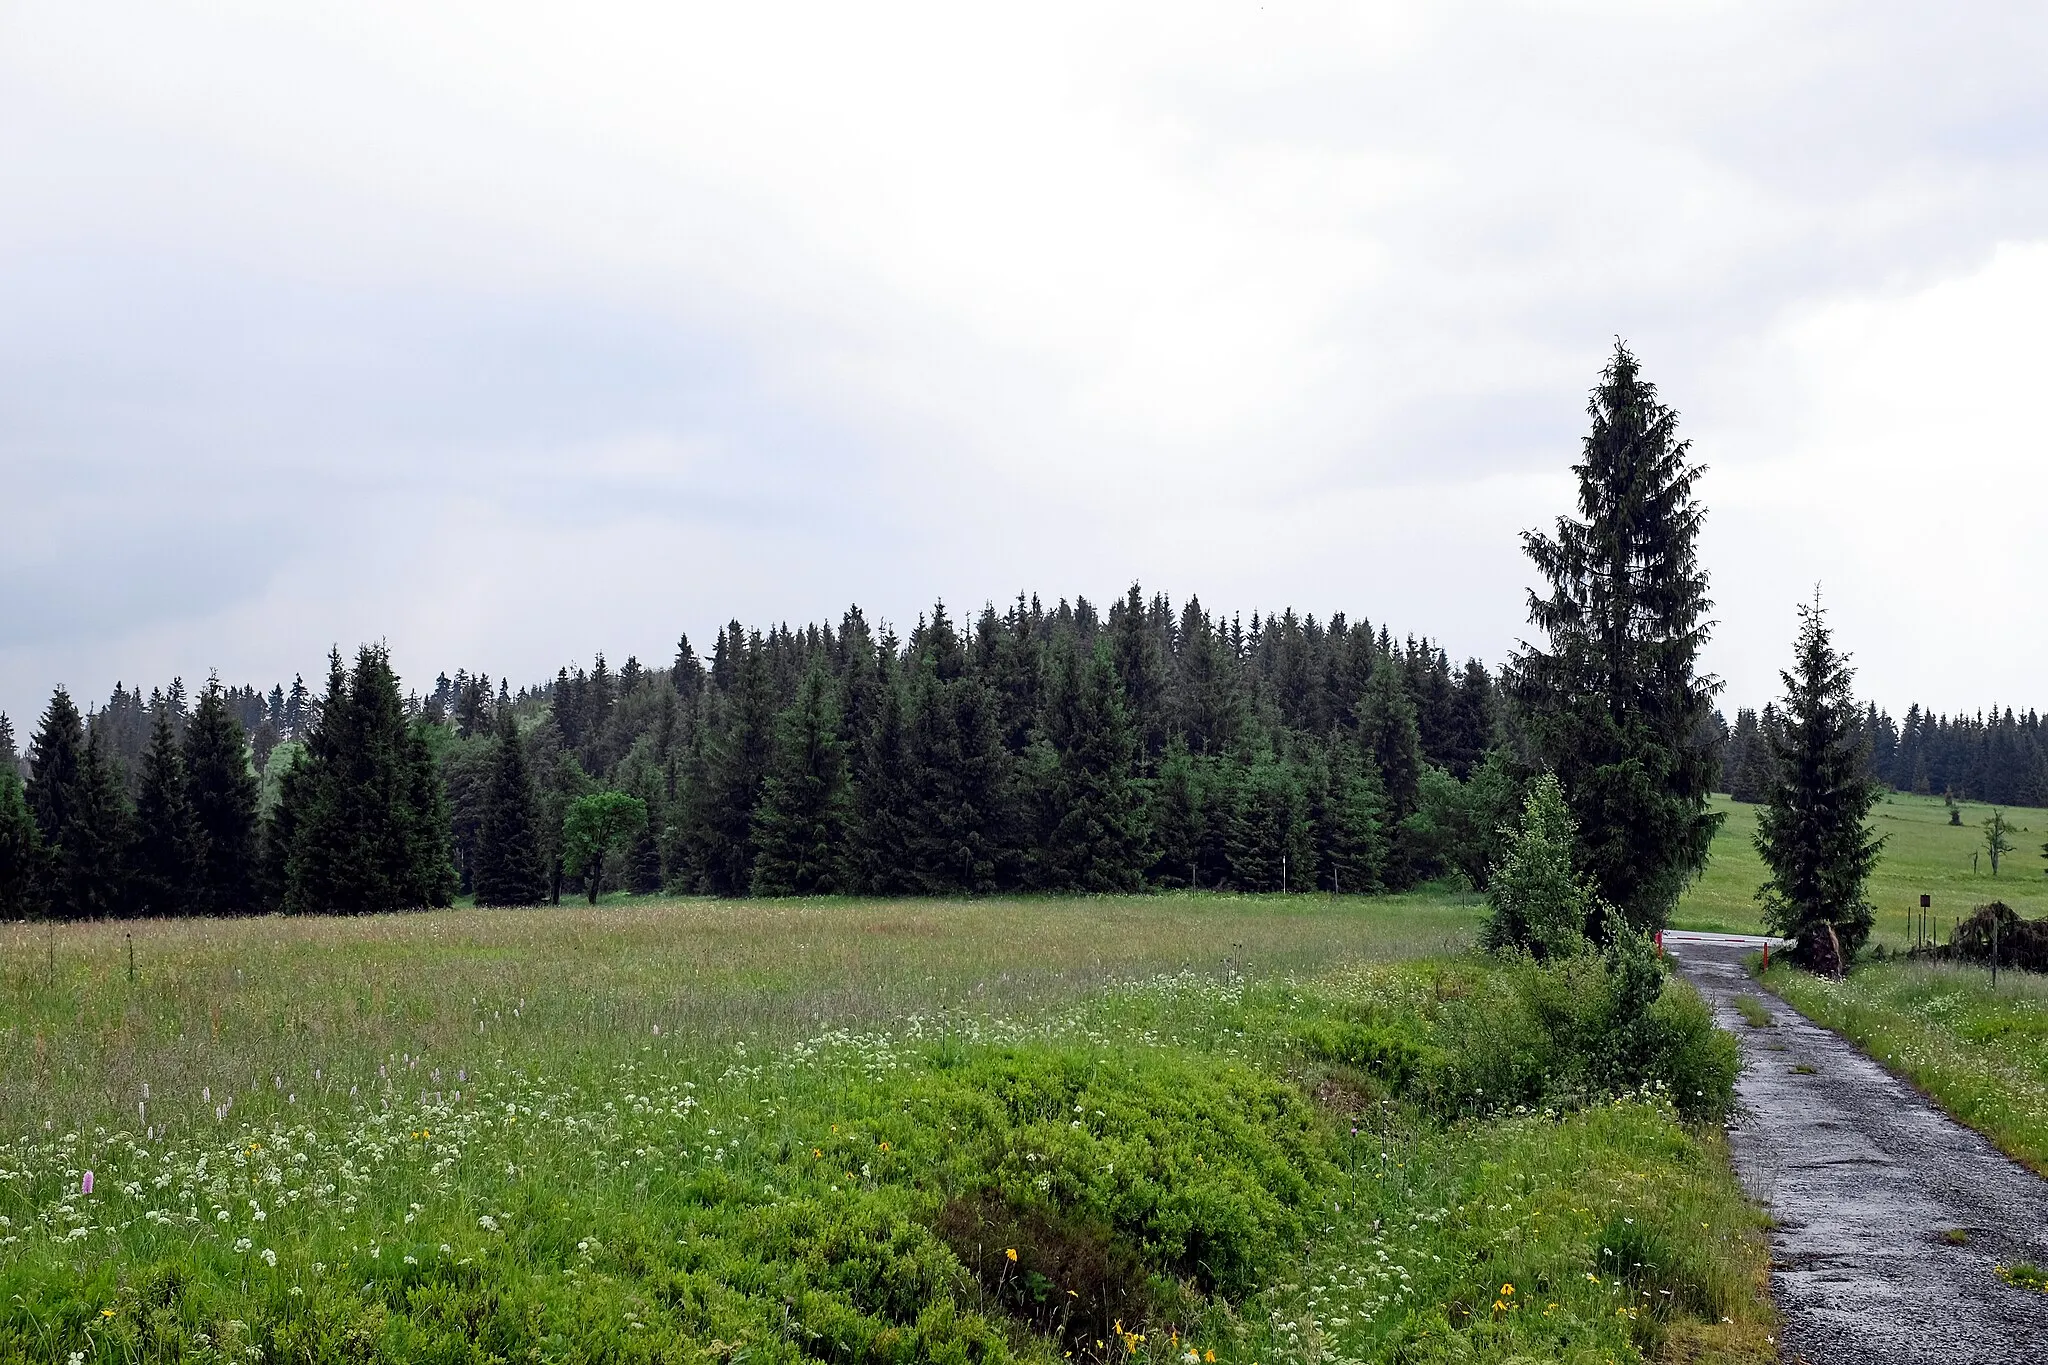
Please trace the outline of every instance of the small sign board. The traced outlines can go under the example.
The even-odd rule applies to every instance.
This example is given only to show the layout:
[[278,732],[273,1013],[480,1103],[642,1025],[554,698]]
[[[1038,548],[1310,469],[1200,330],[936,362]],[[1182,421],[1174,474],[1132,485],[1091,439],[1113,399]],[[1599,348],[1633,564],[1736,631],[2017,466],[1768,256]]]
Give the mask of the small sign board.
[[1920,908],[1927,909],[1931,907],[1931,895],[1923,893],[1920,897]]

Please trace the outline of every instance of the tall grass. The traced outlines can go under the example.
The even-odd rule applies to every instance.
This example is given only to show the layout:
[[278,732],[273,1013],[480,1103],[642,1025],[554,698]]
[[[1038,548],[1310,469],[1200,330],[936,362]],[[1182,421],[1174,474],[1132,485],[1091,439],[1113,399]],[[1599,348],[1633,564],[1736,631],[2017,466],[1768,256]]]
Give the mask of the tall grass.
[[[148,1128],[181,1130],[233,1095],[240,1115],[289,1117],[359,1086],[392,1054],[437,1056],[458,1065],[501,1056],[598,1076],[654,1035],[713,1052],[738,1040],[764,1044],[919,1015],[1030,1011],[1085,997],[1116,981],[1186,969],[1209,975],[1308,972],[1355,958],[1397,959],[1441,953],[1467,942],[1481,910],[1475,897],[1241,897],[1198,895],[1058,899],[710,901],[647,900],[535,910],[467,910],[411,915],[0,926],[0,1133],[47,1121],[64,1128],[132,1121],[142,1085],[151,1086]],[[127,978],[131,938],[137,976]]]
[[1770,1324],[1756,1226],[1710,1130],[1689,1129],[1660,1090],[1518,1104],[1472,1096],[1461,1118],[1403,1099],[1406,1077],[1325,1057],[1313,1043],[1372,1027],[1411,1040],[1422,1065],[1468,1074],[1458,1054],[1501,969],[1441,955],[1470,939],[1470,900],[1292,901],[1192,897],[1056,902],[654,904],[329,921],[80,926],[57,934],[54,981],[40,930],[8,931],[0,1191],[0,1355],[59,1360],[404,1360],[825,1361],[857,1365],[1024,1360],[1260,1365],[1517,1354],[1633,1361],[1676,1346],[1758,1351]]

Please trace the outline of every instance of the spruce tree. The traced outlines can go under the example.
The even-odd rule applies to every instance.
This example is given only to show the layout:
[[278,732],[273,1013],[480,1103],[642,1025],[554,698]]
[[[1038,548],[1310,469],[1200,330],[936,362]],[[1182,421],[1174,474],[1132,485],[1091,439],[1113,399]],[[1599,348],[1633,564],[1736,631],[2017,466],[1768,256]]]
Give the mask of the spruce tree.
[[1142,885],[1144,868],[1152,861],[1137,770],[1139,742],[1126,701],[1125,687],[1109,640],[1099,640],[1084,664],[1070,641],[1062,639],[1053,651],[1044,732],[1052,756],[1043,777],[1046,815],[1041,837],[1032,853],[1040,884],[1052,889],[1091,892],[1134,891]]
[[533,788],[528,771],[524,746],[509,708],[497,714],[494,754],[480,815],[472,877],[476,902],[480,906],[522,906],[542,904],[549,897],[548,870],[544,863]]
[[[853,879],[859,889],[878,894],[896,894],[914,889],[912,869],[916,784],[910,747],[904,684],[896,667],[888,662],[878,679],[878,703],[871,723],[861,741],[858,782],[853,788],[855,847],[851,858]],[[893,650],[884,649],[883,660],[893,660]]]
[[0,774],[13,773],[19,780],[23,775],[13,723],[4,712],[0,712]]
[[0,767],[0,920],[38,918],[42,912],[48,852],[25,799],[23,784],[13,765]]
[[1325,823],[1320,830],[1324,868],[1332,890],[1346,894],[1372,893],[1384,889],[1390,859],[1390,829],[1387,797],[1375,762],[1345,742],[1332,745]]
[[832,695],[832,684],[821,660],[806,672],[795,702],[777,718],[775,750],[756,820],[757,857],[753,876],[753,894],[775,896],[823,894],[844,886],[845,838],[850,807],[845,749],[838,735],[839,719]]
[[732,642],[725,645],[734,683],[723,727],[708,750],[706,779],[695,814],[696,840],[695,860],[711,893],[724,896],[743,896],[751,886],[755,854],[754,819],[774,746],[777,705],[765,646],[758,634],[748,639],[734,633]]
[[[662,798],[660,773],[644,768],[636,777],[631,791],[646,805],[647,817],[626,854],[624,876],[626,890],[635,895],[659,894],[664,884],[665,870],[662,850],[665,842],[666,805]],[[666,693],[667,698],[673,702],[673,693]]]
[[194,913],[225,916],[255,913],[260,909],[258,823],[260,783],[250,764],[245,731],[229,706],[217,678],[211,678],[204,690],[185,730],[183,748],[188,803],[197,837]]
[[1387,800],[1389,822],[1397,823],[1415,810],[1424,763],[1415,708],[1401,680],[1401,665],[1391,655],[1379,658],[1368,679],[1365,693],[1356,706],[1358,741],[1378,775]]
[[1838,972],[1860,950],[1874,922],[1874,910],[1865,895],[1865,884],[1885,840],[1873,835],[1865,819],[1882,794],[1868,772],[1848,658],[1836,650],[1817,596],[1812,606],[1802,604],[1793,670],[1780,673],[1785,689],[1783,728],[1775,743],[1776,772],[1753,840],[1771,875],[1758,894],[1767,924],[1780,934],[1797,940],[1800,960],[1825,971]]
[[104,745],[96,733],[89,735],[79,766],[74,818],[58,848],[64,860],[63,905],[59,912],[76,919],[113,918],[123,913],[128,904],[128,878],[132,844],[132,819],[120,766],[106,755]]
[[1538,762],[1558,776],[1578,827],[1579,863],[1633,927],[1661,928],[1682,889],[1703,865],[1719,816],[1706,810],[1715,757],[1704,727],[1718,683],[1696,674],[1697,657],[1710,629],[1707,575],[1698,562],[1696,542],[1704,510],[1693,495],[1700,470],[1677,435],[1677,414],[1663,404],[1626,347],[1619,342],[1587,407],[1593,424],[1577,464],[1579,517],[1559,517],[1554,536],[1525,532],[1524,549],[1548,583],[1548,596],[1529,595],[1529,618],[1548,635],[1548,648],[1524,643],[1510,670]]
[[1316,848],[1302,782],[1293,765],[1278,756],[1262,755],[1244,768],[1234,793],[1227,838],[1231,882],[1240,890],[1257,892],[1312,890],[1317,873]]
[[56,859],[50,874],[62,879],[62,845],[65,834],[75,818],[80,768],[86,741],[83,719],[65,688],[55,688],[30,747],[30,773],[24,796],[42,837]]
[[[1204,761],[1189,752],[1184,739],[1177,734],[1169,743],[1159,763],[1157,776],[1148,789],[1148,823],[1156,855],[1150,878],[1161,885],[1195,887],[1204,884],[1202,868],[1211,806]],[[1207,884],[1213,885],[1217,874],[1212,868]]]
[[284,789],[291,843],[286,862],[283,904],[288,912],[368,913],[449,904],[455,885],[445,793],[422,727],[408,722],[397,681],[382,647],[363,646],[352,676],[344,671],[338,651],[331,656],[328,690],[303,760]]
[[1481,932],[1481,944],[1491,951],[1524,950],[1539,958],[1568,957],[1587,950],[1586,926],[1602,918],[1596,891],[1575,867],[1576,827],[1555,774],[1542,773],[1530,784],[1519,823],[1503,830],[1507,847],[1493,870],[1488,887],[1489,914]]
[[67,920],[115,915],[121,906],[127,845],[127,820],[121,778],[96,739],[88,739],[83,719],[64,688],[56,688],[30,750],[31,776],[24,796],[48,854],[43,863],[42,898],[50,915]]
[[187,774],[167,705],[157,705],[150,740],[143,756],[136,807],[135,832],[131,869],[130,902],[137,913],[162,916],[181,916],[200,912],[200,841],[187,791]]
[[916,670],[908,728],[909,765],[914,787],[908,812],[912,879],[916,889],[928,894],[993,891],[1007,854],[1009,757],[1001,742],[998,700],[982,681],[965,673],[964,654],[940,606],[930,627],[912,638]]

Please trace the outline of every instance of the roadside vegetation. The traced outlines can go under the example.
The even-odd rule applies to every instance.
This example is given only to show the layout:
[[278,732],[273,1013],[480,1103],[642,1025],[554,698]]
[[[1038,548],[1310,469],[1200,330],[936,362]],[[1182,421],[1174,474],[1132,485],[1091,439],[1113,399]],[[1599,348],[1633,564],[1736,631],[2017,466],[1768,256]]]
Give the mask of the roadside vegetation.
[[1555,964],[1463,954],[1478,909],[1465,899],[1156,898],[1073,902],[653,904],[585,909],[8,930],[0,1213],[0,1356],[91,1360],[1051,1360],[1251,1362],[1466,1358],[1475,1353],[1636,1360],[1682,1344],[1767,1355],[1762,1243],[1708,1119],[1726,1103],[1733,1062],[1689,989],[1662,989],[1633,1032],[1615,1027],[1629,990],[1598,953]]
[[1841,982],[1774,965],[1762,982],[1817,1023],[1844,1034],[1888,1068],[1918,1086],[1959,1121],[1986,1134],[2001,1150],[2048,1176],[2048,975],[2004,971],[1994,990],[1987,970],[1976,966],[1894,960],[1861,964]]

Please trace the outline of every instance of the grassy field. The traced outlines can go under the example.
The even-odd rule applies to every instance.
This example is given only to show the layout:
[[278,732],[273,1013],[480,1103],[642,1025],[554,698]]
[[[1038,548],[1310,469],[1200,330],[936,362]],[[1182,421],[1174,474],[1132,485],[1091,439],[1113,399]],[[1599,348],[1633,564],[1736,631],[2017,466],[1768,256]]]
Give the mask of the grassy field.
[[1664,1092],[1547,1099],[1527,1086],[1555,1060],[1529,1051],[1533,1017],[1487,1013],[1513,1000],[1513,974],[1458,956],[1480,911],[1472,897],[1357,899],[1186,897],[1060,901],[743,903],[661,902],[376,918],[0,927],[0,1357],[58,1360],[589,1360],[860,1365],[1025,1360],[1247,1365],[1487,1358],[1769,1358],[1761,1240],[1712,1127],[1682,1123]]
[[[2048,914],[2048,864],[2039,856],[2048,837],[2048,810],[2007,808],[2017,848],[2003,860],[2000,875],[1994,878],[1981,855],[1973,868],[1972,855],[1982,850],[1982,822],[1992,808],[1975,803],[1959,803],[1962,826],[1952,826],[1942,799],[1893,793],[1873,810],[1872,823],[1888,840],[1868,890],[1878,915],[1871,945],[1909,947],[1908,910],[1916,916],[1921,893],[1932,897],[1929,925],[1940,924],[1943,939],[1952,920],[1993,899],[2002,900],[2028,918]],[[1714,809],[1727,815],[1713,843],[1708,868],[1682,899],[1672,920],[1676,927],[1737,932],[1760,932],[1762,927],[1754,897],[1766,874],[1752,844],[1757,807],[1715,796]]]

